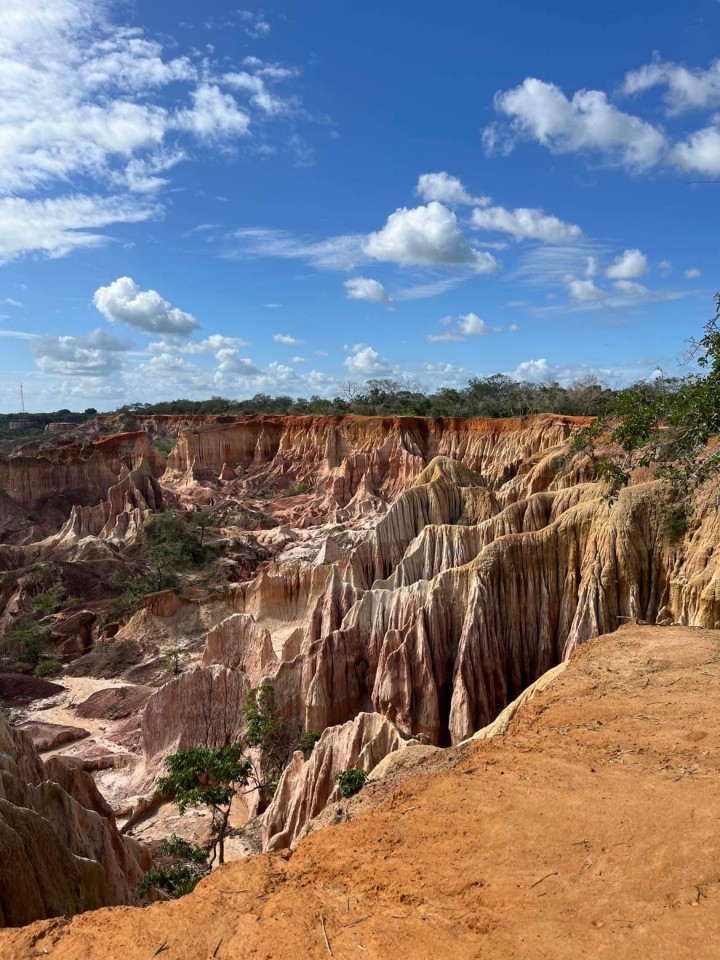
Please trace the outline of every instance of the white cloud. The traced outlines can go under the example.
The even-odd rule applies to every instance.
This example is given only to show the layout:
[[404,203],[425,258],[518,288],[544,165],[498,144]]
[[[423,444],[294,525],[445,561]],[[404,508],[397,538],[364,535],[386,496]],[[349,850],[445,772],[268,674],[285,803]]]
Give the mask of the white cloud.
[[[170,56],[160,43],[147,37],[141,29],[118,22],[113,14],[127,6],[102,0],[26,0],[22,3],[4,3],[0,45],[0,131],[0,197],[32,204],[29,214],[49,220],[51,236],[25,228],[5,242],[12,257],[35,249],[50,256],[62,256],[79,247],[96,245],[108,239],[88,230],[114,223],[146,220],[157,207],[139,204],[132,194],[154,194],[167,183],[166,172],[192,153],[197,141],[210,145],[230,143],[249,134],[251,117],[278,113],[278,99],[266,86],[295,75],[259,62],[259,71],[270,69],[255,84],[255,89],[241,89],[242,105],[228,91],[210,51],[193,50],[189,56]],[[37,190],[59,190],[51,200],[32,197]],[[262,32],[265,21],[254,15],[252,30]],[[3,210],[2,220],[13,216],[14,210]],[[62,236],[58,237],[57,216],[61,216]],[[232,73],[232,64],[223,61],[223,70]],[[104,196],[113,189],[124,195]]]
[[591,278],[596,276],[598,271],[598,265],[597,258],[593,256],[588,256],[586,260],[585,273],[585,277]]
[[462,342],[473,336],[484,336],[500,332],[500,328],[490,326],[476,314],[471,312],[459,317],[456,322],[451,316],[442,317],[439,323],[447,328],[442,334],[430,334],[425,337],[428,343]]
[[569,276],[565,280],[570,297],[577,302],[586,302],[604,299],[605,295],[601,289],[597,287],[593,280],[589,278],[582,280]]
[[368,236],[364,246],[365,253],[373,259],[405,265],[436,266],[456,266],[469,265],[478,273],[492,273],[499,267],[498,261],[489,253],[477,251],[470,246],[458,224],[456,214],[437,201],[431,201],[426,205],[410,209],[401,207],[388,217],[387,223],[380,231],[372,233]]
[[213,334],[201,341],[190,342],[182,345],[181,348],[182,352],[191,354],[216,353],[223,349],[237,349],[238,347],[247,346],[247,341],[241,338],[233,337],[229,337],[219,334]]
[[177,124],[180,128],[193,132],[201,139],[212,141],[233,136],[243,136],[249,133],[250,118],[240,107],[232,95],[222,91],[216,84],[202,84],[191,93],[192,107],[182,111],[178,115]]
[[[267,70],[254,73],[250,73],[246,71],[230,72],[223,75],[222,79],[223,83],[232,89],[247,92],[250,96],[250,102],[262,111],[265,115],[273,116],[289,112],[298,106],[295,100],[279,96],[270,90],[267,83],[268,75]],[[284,78],[269,76],[270,81]],[[286,75],[292,75],[289,71]]]
[[98,246],[108,239],[97,231],[112,224],[139,222],[149,219],[158,212],[157,206],[134,198],[107,197],[74,195],[63,197],[33,200],[17,197],[0,197],[0,263],[13,260],[31,251],[39,251],[52,258],[61,257],[78,248]]
[[483,320],[474,313],[469,313],[459,318],[459,323],[461,331],[467,336],[480,336],[498,332],[498,328],[491,327]]
[[271,25],[264,19],[263,14],[248,10],[238,10],[238,15],[245,33],[253,39],[257,39],[265,37],[271,32]]
[[417,195],[427,202],[438,201],[448,206],[467,205],[486,206],[491,202],[489,197],[484,196],[472,197],[459,179],[444,172],[424,174],[420,175],[415,191]]
[[689,280],[696,279],[700,277],[701,273],[700,269],[696,268],[691,268],[684,271],[684,277]]
[[676,63],[656,61],[626,74],[623,86],[623,92],[628,95],[638,94],[659,86],[666,88],[665,101],[668,114],[675,115],[692,109],[713,108],[720,105],[720,60],[714,60],[707,69],[692,69]]
[[588,151],[600,153],[607,162],[638,170],[647,169],[660,161],[668,145],[663,131],[635,116],[622,112],[610,103],[605,93],[597,90],[579,90],[570,99],[554,84],[528,77],[518,87],[496,94],[494,101],[496,111],[510,120],[507,128],[492,124],[484,133],[484,142],[489,152],[509,152],[518,138],[538,142],[557,154]]
[[291,362],[295,364],[301,364],[306,362],[306,358],[298,356],[296,356],[291,358]]
[[129,392],[141,391],[144,396],[151,390],[158,397],[177,397],[180,392],[184,395],[200,392],[208,394],[213,388],[212,378],[196,365],[174,354],[164,353],[152,357],[149,361],[138,366],[126,378]]
[[474,228],[502,232],[512,235],[516,240],[533,239],[555,244],[571,242],[582,238],[582,231],[579,226],[565,222],[554,216],[546,214],[541,209],[519,208],[511,211],[499,206],[482,209],[474,209],[470,220]]
[[626,249],[624,253],[615,260],[611,266],[606,269],[605,273],[608,278],[616,280],[629,280],[636,279],[642,276],[647,272],[648,266],[648,258],[638,249]]
[[512,272],[507,275],[507,279],[521,282],[536,286],[556,286],[565,283],[567,277],[588,276],[588,260],[592,259],[592,266],[597,267],[600,254],[604,252],[602,247],[595,243],[580,242],[572,245],[551,245],[533,246],[526,250],[520,258],[519,263]]
[[128,277],[120,277],[108,286],[98,288],[94,294],[93,301],[97,309],[110,321],[123,323],[147,333],[158,333],[176,336],[186,336],[199,326],[193,315],[174,307],[154,290],[141,291],[135,281]]
[[548,359],[543,358],[535,360],[529,360],[520,363],[511,374],[514,379],[522,381],[540,382],[551,378],[552,372]]
[[287,346],[297,346],[303,344],[304,341],[287,334],[277,333],[273,335],[273,340]]
[[362,344],[355,344],[351,349],[351,355],[346,358],[344,363],[350,373],[357,376],[367,377],[387,376],[393,372],[391,365],[385,360],[370,346]]
[[107,331],[98,328],[86,337],[62,336],[58,337],[42,336],[33,340],[31,345],[37,366],[43,374],[50,375],[93,377],[103,378],[122,370],[123,364],[121,355],[132,347],[132,342],[111,336]]
[[635,281],[621,279],[616,281],[614,284],[615,289],[624,294],[632,296],[647,296],[650,292],[646,286]]
[[347,295],[348,299],[357,300],[361,300],[378,303],[391,304],[392,302],[383,285],[378,281],[373,279],[361,277],[356,277],[345,281],[344,285],[347,291]]
[[671,162],[685,172],[693,172],[713,176],[720,173],[720,126],[711,125],[693,133],[673,147],[670,154]]
[[672,272],[673,266],[671,261],[664,259],[659,262],[658,266],[662,276],[667,277]]
[[319,241],[305,237],[296,237],[286,231],[266,228],[247,227],[236,230],[233,235],[240,245],[224,254],[227,259],[253,259],[261,257],[271,257],[283,259],[295,259],[308,262],[319,269],[342,270],[350,270],[365,259],[362,248],[365,238],[363,234],[342,235]]

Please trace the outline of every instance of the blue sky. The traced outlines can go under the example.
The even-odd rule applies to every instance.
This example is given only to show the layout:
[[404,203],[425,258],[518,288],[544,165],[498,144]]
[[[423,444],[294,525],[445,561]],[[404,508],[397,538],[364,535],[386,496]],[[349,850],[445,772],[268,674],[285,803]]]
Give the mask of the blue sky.
[[391,376],[435,387],[497,372],[535,380],[596,375],[613,384],[677,370],[684,343],[711,314],[718,263],[716,228],[720,186],[697,181],[720,180],[720,3],[710,0],[660,8],[656,2],[581,4],[567,0],[482,2],[341,3],[318,0],[243,7],[224,1],[5,0],[0,51],[0,410],[16,410],[22,381],[29,409],[112,407],[127,401],[222,395],[241,398],[258,392],[333,395],[344,381]]

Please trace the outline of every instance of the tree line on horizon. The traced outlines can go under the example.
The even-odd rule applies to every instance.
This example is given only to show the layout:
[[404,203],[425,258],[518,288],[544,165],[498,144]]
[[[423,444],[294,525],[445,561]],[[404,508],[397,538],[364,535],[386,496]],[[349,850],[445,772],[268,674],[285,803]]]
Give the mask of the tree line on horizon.
[[[259,392],[249,399],[239,400],[216,395],[202,401],[183,398],[152,403],[139,402],[123,405],[103,415],[145,416],[152,415],[337,415],[445,417],[470,418],[475,417],[510,418],[542,413],[594,417],[608,414],[628,388],[613,387],[591,375],[576,380],[565,386],[556,381],[533,382],[515,380],[502,374],[470,379],[465,387],[443,387],[431,392],[420,384],[387,378],[372,379],[362,384],[350,381],[342,385],[335,397],[294,398],[283,393],[275,396]],[[65,422],[79,424],[98,415],[96,408],[90,407],[79,413],[64,409],[52,412],[24,414],[0,414],[0,443],[24,440],[41,435],[48,423]],[[634,395],[652,400],[661,394],[671,393],[679,389],[683,380],[662,378],[651,381],[641,381],[633,385]],[[27,420],[27,429],[17,430],[20,420]]]
[[[538,383],[514,380],[499,373],[489,377],[471,379],[465,387],[444,387],[431,392],[419,385],[387,378],[369,380],[363,384],[346,382],[334,398],[315,396],[305,398],[259,393],[246,400],[235,400],[217,395],[205,400],[180,399],[155,403],[136,403],[123,406],[117,412],[132,415],[249,415],[256,414],[293,415],[380,415],[469,418],[474,417],[516,417],[539,413],[553,413],[582,416],[597,416],[608,412],[620,391],[591,376],[580,379],[566,386],[554,381]],[[650,393],[657,389],[653,382],[644,385]]]

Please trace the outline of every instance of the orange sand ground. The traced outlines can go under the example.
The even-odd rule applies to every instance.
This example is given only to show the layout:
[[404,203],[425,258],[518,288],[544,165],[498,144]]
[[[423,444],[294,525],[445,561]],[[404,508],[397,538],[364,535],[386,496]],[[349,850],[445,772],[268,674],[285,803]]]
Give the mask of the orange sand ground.
[[279,854],[226,865],[201,884],[192,896],[146,909],[114,908],[0,932],[1,960],[48,956],[56,960],[183,960],[354,958],[533,960],[719,958],[720,949],[720,631],[630,626],[581,647],[565,673],[521,710],[506,736],[444,752],[417,771],[368,786],[350,806],[351,820],[313,833],[288,860]]

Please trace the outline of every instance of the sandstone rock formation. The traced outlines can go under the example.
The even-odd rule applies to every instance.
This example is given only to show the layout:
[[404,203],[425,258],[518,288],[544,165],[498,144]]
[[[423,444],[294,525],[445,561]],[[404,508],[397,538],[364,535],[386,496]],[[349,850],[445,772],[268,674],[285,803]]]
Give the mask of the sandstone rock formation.
[[[114,794],[122,801],[141,790],[147,802],[166,755],[194,744],[218,745],[243,736],[242,708],[250,688],[270,681],[280,717],[323,737],[308,761],[296,754],[265,817],[265,842],[275,848],[291,843],[332,797],[339,763],[370,769],[414,737],[436,748],[457,745],[489,725],[541,677],[589,640],[630,620],[720,627],[720,594],[717,589],[720,527],[712,482],[698,493],[686,534],[670,538],[664,525],[672,504],[667,486],[640,468],[616,502],[608,505],[593,457],[570,454],[569,439],[583,420],[549,415],[512,420],[425,420],[409,417],[256,417],[138,419],[144,430],[80,447],[76,444],[35,450],[63,503],[74,498],[84,470],[88,480],[59,533],[0,546],[0,597],[6,621],[29,609],[36,589],[32,564],[61,556],[67,570],[141,570],[143,524],[154,510],[170,507],[209,512],[213,572],[186,576],[182,594],[166,590],[149,596],[135,616],[103,628],[102,641],[133,645],[136,655],[122,678],[144,685],[131,710],[135,726],[110,731],[141,760]],[[62,656],[70,660],[100,639],[96,614],[90,603],[54,618],[55,635]],[[35,476],[32,451],[20,452],[0,469],[0,494],[27,505]],[[112,694],[88,699],[87,715],[121,719]],[[173,679],[163,665],[163,654],[176,643],[187,657],[181,675]],[[178,436],[166,464],[149,441],[154,436]],[[95,654],[75,659],[67,671],[78,675]],[[41,481],[38,502],[48,503],[47,481]]]
[[0,926],[13,926],[56,915],[67,915],[101,906],[133,902],[132,890],[150,864],[150,857],[138,843],[119,834],[112,811],[102,799],[90,775],[79,766],[56,757],[43,764],[29,737],[21,731],[13,728],[0,715]]

